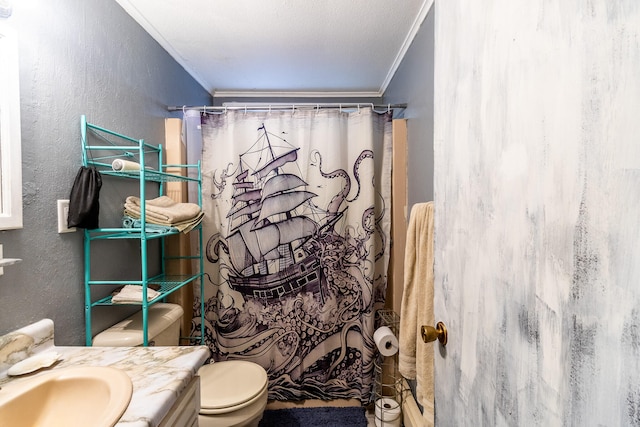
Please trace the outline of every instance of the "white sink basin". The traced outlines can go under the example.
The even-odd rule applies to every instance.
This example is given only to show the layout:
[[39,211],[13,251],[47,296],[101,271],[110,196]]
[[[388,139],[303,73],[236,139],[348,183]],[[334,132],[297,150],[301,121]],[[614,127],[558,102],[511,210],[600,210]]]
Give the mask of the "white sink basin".
[[29,378],[21,379],[0,388],[0,426],[14,426],[27,427],[32,426],[91,427],[114,426],[128,407],[132,393],[132,384],[128,375],[120,370],[108,367],[73,367],[57,369]]

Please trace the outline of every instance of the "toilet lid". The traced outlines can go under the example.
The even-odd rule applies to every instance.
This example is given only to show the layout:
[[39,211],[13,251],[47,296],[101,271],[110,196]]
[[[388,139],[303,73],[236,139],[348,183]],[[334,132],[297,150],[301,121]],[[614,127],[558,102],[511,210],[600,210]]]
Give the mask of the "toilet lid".
[[198,372],[201,378],[201,408],[211,410],[235,407],[251,400],[263,392],[267,384],[268,379],[266,371],[258,364],[246,361],[223,361],[202,366]]

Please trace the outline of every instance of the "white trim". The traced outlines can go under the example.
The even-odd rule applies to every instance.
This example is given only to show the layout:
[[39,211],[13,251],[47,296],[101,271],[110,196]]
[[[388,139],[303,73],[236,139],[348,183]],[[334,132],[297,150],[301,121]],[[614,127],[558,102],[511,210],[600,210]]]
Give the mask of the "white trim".
[[381,86],[379,92],[383,95],[393,78],[420,28],[425,18],[426,18],[434,3],[434,0],[425,0],[422,5],[420,10],[414,21],[412,26],[404,41]]
[[423,416],[421,412],[406,380],[403,377],[402,384],[403,391],[402,402],[402,406],[403,422],[405,427],[425,427],[425,424]]
[[18,44],[16,34],[6,21],[0,21],[0,132],[1,184],[0,195],[2,202],[0,209],[0,230],[23,228],[22,205],[22,172],[21,149],[21,133],[19,79]]
[[301,91],[297,92],[293,91],[223,91],[215,91],[212,96],[215,98],[242,98],[247,97],[264,98],[324,98],[379,98],[383,95],[379,92],[334,92],[312,91]]

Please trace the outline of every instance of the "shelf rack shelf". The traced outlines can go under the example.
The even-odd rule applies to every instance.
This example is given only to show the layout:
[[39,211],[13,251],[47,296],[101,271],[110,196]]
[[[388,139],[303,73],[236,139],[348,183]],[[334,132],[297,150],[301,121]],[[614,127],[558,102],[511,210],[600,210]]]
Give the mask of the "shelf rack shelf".
[[[148,310],[154,303],[162,301],[170,294],[187,285],[199,285],[203,295],[203,234],[201,225],[196,226],[191,232],[198,233],[198,256],[171,257],[165,256],[165,238],[180,233],[176,228],[168,228],[159,232],[157,227],[148,232],[146,217],[147,183],[156,183],[158,187],[157,196],[165,194],[164,182],[195,182],[198,187],[198,205],[202,208],[202,199],[201,192],[202,178],[200,163],[192,165],[163,164],[163,147],[149,144],[142,139],[133,138],[88,122],[85,115],[81,117],[82,163],[84,167],[95,167],[102,175],[139,181],[140,215],[140,226],[136,228],[119,227],[90,229],[84,229],[85,312],[86,346],[92,346],[92,311],[97,306],[136,305],[141,307],[143,324],[143,345],[148,346]],[[97,280],[92,278],[91,263],[91,247],[100,241],[134,239],[140,241],[140,262],[141,272],[139,277],[128,280]],[[142,285],[142,299],[140,303],[124,304],[112,302],[112,295],[99,298],[92,298],[92,287],[118,287],[127,284]],[[165,271],[166,262],[173,259],[187,259],[195,262],[198,266],[194,274],[186,275],[168,275]],[[148,243],[159,239],[160,245],[161,270],[159,274],[150,274],[148,266],[150,253]],[[115,171],[111,163],[116,159],[132,160],[140,165],[140,170]],[[148,288],[160,293],[157,297],[151,300],[146,299]],[[204,334],[201,329],[200,336],[190,338],[204,345]],[[200,324],[204,326],[204,302],[202,298],[200,312],[202,317]],[[180,170],[184,174],[175,174],[175,170]],[[196,171],[192,175],[188,171]]]

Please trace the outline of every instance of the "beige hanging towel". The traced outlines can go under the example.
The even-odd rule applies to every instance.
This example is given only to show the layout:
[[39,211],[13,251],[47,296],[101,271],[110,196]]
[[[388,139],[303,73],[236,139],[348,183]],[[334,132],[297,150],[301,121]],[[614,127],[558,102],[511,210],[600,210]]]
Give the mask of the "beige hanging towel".
[[411,211],[407,233],[404,268],[404,286],[401,307],[401,311],[399,339],[399,371],[406,379],[415,379],[417,383],[416,390],[417,401],[423,406],[423,417],[426,425],[433,425],[434,387],[434,344],[426,344],[422,342],[420,331],[422,325],[434,326],[433,299],[434,275],[434,202],[428,202],[414,205]]

